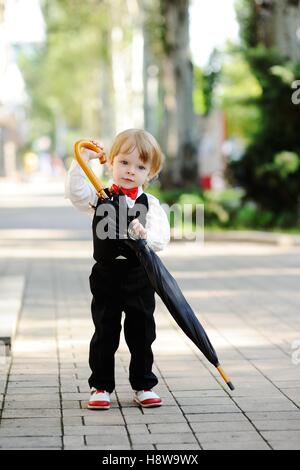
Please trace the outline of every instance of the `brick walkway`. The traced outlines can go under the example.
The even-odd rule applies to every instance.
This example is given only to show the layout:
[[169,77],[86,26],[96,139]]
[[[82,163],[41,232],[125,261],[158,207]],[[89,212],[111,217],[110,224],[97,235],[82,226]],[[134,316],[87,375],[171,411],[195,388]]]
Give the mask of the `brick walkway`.
[[0,281],[15,283],[17,279],[25,287],[1,303],[1,310],[11,301],[20,302],[21,308],[12,361],[0,357],[0,403],[1,407],[0,448],[91,449],[300,449],[300,306],[299,277],[300,249],[265,245],[208,243],[204,246],[174,242],[161,256],[176,279],[207,331],[223,365],[236,387],[233,393],[221,386],[219,376],[193,344],[181,333],[158,297],[156,314],[157,338],[154,344],[155,372],[159,378],[158,392],[165,402],[162,408],[141,410],[133,404],[128,378],[129,355],[123,336],[116,358],[116,392],[112,395],[113,405],[109,411],[91,411],[86,409],[89,392],[87,381],[90,372],[87,363],[89,341],[93,331],[90,315],[90,295],[88,279],[92,265],[89,216],[78,212],[63,201],[60,187],[44,190],[38,198],[27,188],[12,196],[0,200],[0,221]]

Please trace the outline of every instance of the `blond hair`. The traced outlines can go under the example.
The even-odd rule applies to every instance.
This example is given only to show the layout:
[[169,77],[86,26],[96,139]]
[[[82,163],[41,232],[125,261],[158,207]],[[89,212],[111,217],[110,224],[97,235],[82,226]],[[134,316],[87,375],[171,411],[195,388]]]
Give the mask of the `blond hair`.
[[[108,159],[108,162],[112,167],[115,156],[118,155],[122,147],[122,153],[127,154],[132,152],[136,147],[139,154],[139,157],[143,163],[148,163],[150,160],[150,165],[149,179],[154,178],[161,170],[164,162],[164,158],[160,147],[155,138],[147,131],[140,129],[127,129],[116,136],[111,147]],[[143,183],[143,189],[147,184],[148,183]]]

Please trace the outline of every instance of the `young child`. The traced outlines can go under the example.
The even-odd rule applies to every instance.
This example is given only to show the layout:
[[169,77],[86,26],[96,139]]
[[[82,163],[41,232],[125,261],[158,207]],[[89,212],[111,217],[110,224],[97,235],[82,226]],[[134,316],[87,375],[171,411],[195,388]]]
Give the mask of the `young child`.
[[[91,308],[95,331],[90,343],[89,363],[92,373],[89,379],[91,395],[88,405],[89,409],[110,409],[110,395],[115,387],[115,367],[114,356],[119,346],[122,312],[125,311],[124,328],[125,339],[131,354],[129,370],[129,380],[134,393],[134,401],[143,407],[161,406],[162,400],[152,389],[159,381],[152,371],[153,357],[151,346],[156,337],[154,316],[155,304],[155,293],[150,283],[144,268],[133,251],[125,246],[121,250],[119,240],[101,239],[96,235],[96,226],[99,219],[95,211],[101,202],[94,188],[87,182],[84,172],[74,159],[67,174],[65,197],[70,199],[73,205],[80,210],[93,213],[94,258],[96,262],[89,278],[91,291],[93,295]],[[160,205],[159,200],[152,195],[144,192],[147,183],[160,172],[163,163],[160,147],[152,135],[144,130],[128,129],[117,135],[112,145],[108,159],[109,171],[112,176],[110,188],[104,188],[108,196],[112,188],[116,194],[121,187],[128,207],[133,209],[136,204],[143,204],[146,211],[145,227],[136,217],[130,226],[134,236],[146,239],[149,246],[155,251],[163,250],[170,241],[170,228],[167,215]],[[84,157],[87,162],[104,154],[102,146],[100,154],[88,150]]]

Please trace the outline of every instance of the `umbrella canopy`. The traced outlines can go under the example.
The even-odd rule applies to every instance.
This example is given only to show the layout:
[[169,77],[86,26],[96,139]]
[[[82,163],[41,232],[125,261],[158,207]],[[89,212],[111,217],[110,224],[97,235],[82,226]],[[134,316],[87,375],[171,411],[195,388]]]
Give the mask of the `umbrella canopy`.
[[124,240],[123,243],[130,246],[134,251],[144,267],[150,282],[156,292],[160,297],[176,322],[182,330],[193,342],[210,362],[215,366],[231,390],[234,390],[234,386],[221,367],[215,350],[212,345],[203,327],[185,298],[181,290],[176,281],[164,265],[160,258],[156,254],[149,246],[145,240],[139,239],[137,240]]
[[179,326],[201,351],[209,361],[215,366],[219,365],[218,357],[204,329],[185,298],[181,290],[173,276],[172,276],[156,253],[151,249],[145,240],[140,239],[135,241],[130,240],[128,241],[124,240],[124,243],[130,246],[134,251],[139,259],[145,270],[152,286],[163,301],[165,305]]
[[[230,389],[234,391],[234,386],[220,365],[216,352],[211,343],[203,327],[185,298],[181,290],[176,281],[153,250],[149,246],[146,240],[140,239],[136,239],[128,227],[134,216],[128,216],[126,211],[127,223],[125,225],[127,233],[119,233],[119,226],[120,202],[124,203],[125,198],[121,191],[117,194],[104,189],[97,179],[97,187],[90,175],[91,171],[78,154],[76,157],[80,164],[84,162],[82,167],[96,188],[100,199],[103,203],[111,205],[114,209],[114,217],[110,217],[110,213],[108,210],[107,219],[108,224],[112,226],[118,235],[115,242],[130,247],[137,257],[144,268],[151,284],[166,306],[172,316],[182,330],[194,343],[204,355],[216,368]],[[83,141],[80,141],[75,144],[75,155],[79,153]],[[129,238],[126,238],[128,232]],[[92,148],[89,144],[88,148]],[[94,148],[92,150],[98,150]]]

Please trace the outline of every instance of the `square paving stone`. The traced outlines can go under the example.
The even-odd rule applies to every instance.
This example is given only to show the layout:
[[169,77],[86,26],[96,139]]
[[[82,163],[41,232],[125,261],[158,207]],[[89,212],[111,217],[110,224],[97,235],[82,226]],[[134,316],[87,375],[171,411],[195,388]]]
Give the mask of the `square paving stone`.
[[121,435],[127,435],[126,431],[125,426],[111,425],[105,425],[107,426],[99,425],[92,425],[90,426],[84,425],[80,426],[64,426],[64,434],[67,435],[100,435],[105,434],[116,435],[120,436]]
[[0,448],[4,449],[15,448],[20,448],[37,449],[43,447],[43,448],[56,447],[61,447],[61,442],[62,442],[60,437],[37,437],[39,436],[31,437],[13,437],[0,437]]
[[191,433],[176,433],[164,434],[160,433],[145,435],[147,434],[133,435],[131,437],[133,444],[144,444],[142,443],[151,444],[165,444],[163,443],[171,444],[178,443],[182,444],[189,443],[195,443],[197,442],[193,434]]
[[101,446],[105,445],[110,447],[111,449],[113,445],[117,450],[119,447],[119,445],[129,445],[129,449],[130,447],[129,440],[127,435],[106,434],[102,434],[98,436],[94,435],[87,435],[86,438],[86,442],[88,446]]

